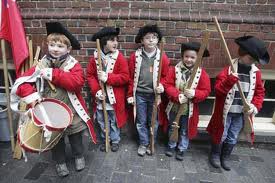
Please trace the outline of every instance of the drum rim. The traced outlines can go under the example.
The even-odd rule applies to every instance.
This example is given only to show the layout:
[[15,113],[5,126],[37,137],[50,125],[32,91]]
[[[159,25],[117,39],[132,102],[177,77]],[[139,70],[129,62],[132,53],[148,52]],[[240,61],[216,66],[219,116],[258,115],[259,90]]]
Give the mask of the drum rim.
[[[69,123],[68,123],[67,127],[71,125],[73,120],[73,113],[69,106],[67,104],[60,100],[52,98],[44,98],[42,101],[42,102],[47,101],[53,102],[58,104],[64,107],[67,112],[69,113],[70,117]],[[51,131],[61,131],[65,129],[66,127],[61,128],[57,128],[49,126],[50,125],[45,125],[46,128]],[[42,126],[45,124],[39,120],[35,115],[33,112],[34,123],[38,126]]]

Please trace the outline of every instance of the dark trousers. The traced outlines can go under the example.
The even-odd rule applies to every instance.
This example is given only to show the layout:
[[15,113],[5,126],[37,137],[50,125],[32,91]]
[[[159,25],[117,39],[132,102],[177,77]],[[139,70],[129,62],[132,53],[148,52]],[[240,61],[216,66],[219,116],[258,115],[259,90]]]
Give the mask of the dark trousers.
[[[72,154],[74,158],[79,158],[83,156],[84,148],[82,141],[82,132],[80,132],[68,136],[70,145],[71,145]],[[66,146],[64,137],[60,139],[60,140],[55,147],[51,150],[52,154],[52,159],[57,162],[56,163],[60,164],[65,163],[66,156],[65,154],[65,150]]]

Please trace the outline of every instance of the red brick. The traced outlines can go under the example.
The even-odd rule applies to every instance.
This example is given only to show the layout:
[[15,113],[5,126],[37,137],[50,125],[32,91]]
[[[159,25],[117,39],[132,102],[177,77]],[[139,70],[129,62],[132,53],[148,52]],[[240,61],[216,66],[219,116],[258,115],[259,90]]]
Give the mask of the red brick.
[[268,2],[268,0],[257,0],[257,2],[256,0],[257,4],[267,4]]
[[66,2],[63,1],[59,2],[54,2],[54,6],[53,4],[54,8],[71,8],[72,6],[72,2]]
[[96,47],[96,43],[94,42],[83,42],[82,45],[83,48],[95,48]]
[[167,42],[164,46],[165,51],[166,50],[173,51],[179,51],[180,49],[180,45],[176,44],[178,45],[172,44],[167,44]]
[[101,12],[100,12],[98,17],[101,18],[105,19],[109,18],[110,10],[112,9],[102,9]]
[[158,20],[160,16],[159,15],[159,10],[150,10],[149,13],[150,17],[149,15],[150,19]]
[[46,34],[46,29],[44,28],[32,28],[28,27],[27,29],[26,27],[26,31],[27,33],[36,34]]
[[120,47],[124,49],[136,49],[137,47],[138,46],[134,43],[120,43]]
[[186,22],[178,21],[180,22],[176,22],[176,28],[179,29],[177,28],[182,29],[188,28],[187,27],[187,23]]
[[78,28],[81,32],[79,33],[88,34],[93,34],[97,32],[99,28],[97,27],[87,27],[83,29]]
[[191,7],[191,3],[171,3],[170,5],[170,9],[185,9],[189,10]]
[[90,8],[91,6],[92,5],[88,2],[78,1],[74,2],[72,2],[72,8]]
[[168,8],[170,3],[164,2],[163,2],[150,2],[149,7],[151,9],[167,9],[167,6]]
[[31,23],[32,23],[32,27],[41,27],[41,22],[38,20],[32,20]]
[[238,31],[239,29],[239,25],[237,24],[229,24],[228,27],[229,30],[232,31]]
[[121,9],[120,11],[119,18],[126,19],[130,18],[129,17],[130,10],[128,9]]
[[19,1],[18,4],[19,8],[36,8],[36,3],[34,2],[25,2]]
[[49,8],[53,8],[53,2],[39,2],[38,0],[37,4],[37,8],[47,8],[48,9]]
[[114,2],[110,2],[110,7],[113,8],[129,8],[129,3],[124,1],[125,2],[121,1],[117,2],[118,1]]
[[179,44],[187,42],[187,38],[181,37],[177,37],[176,39],[176,43]]
[[[140,10],[138,9],[131,9],[129,15],[129,17],[134,19],[138,19],[140,14]],[[148,16],[149,18],[149,10],[147,10],[148,14],[147,18]]]
[[92,8],[110,8],[109,2],[105,1],[97,1],[95,2],[90,2],[91,9]]
[[119,16],[120,10],[118,9],[111,9],[110,13],[109,18],[117,19]]
[[266,4],[275,4],[275,0],[268,0],[268,3]]
[[239,30],[242,32],[249,32],[253,31],[253,25],[251,24],[240,24],[239,26]]
[[131,2],[130,7],[131,5],[131,8],[146,9],[150,8],[149,7],[149,3],[147,2]]

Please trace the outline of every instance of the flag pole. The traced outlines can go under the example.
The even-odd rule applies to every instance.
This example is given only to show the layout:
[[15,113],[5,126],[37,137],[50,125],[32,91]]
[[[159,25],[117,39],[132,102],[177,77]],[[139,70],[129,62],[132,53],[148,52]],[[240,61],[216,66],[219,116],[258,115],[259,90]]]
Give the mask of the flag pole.
[[5,86],[5,90],[7,101],[7,107],[9,123],[10,133],[11,144],[12,152],[14,151],[14,138],[13,127],[13,123],[12,114],[10,106],[10,94],[9,89],[8,76],[8,72],[6,56],[5,49],[5,43],[4,39],[1,39],[1,46],[2,54],[3,66],[4,76]]

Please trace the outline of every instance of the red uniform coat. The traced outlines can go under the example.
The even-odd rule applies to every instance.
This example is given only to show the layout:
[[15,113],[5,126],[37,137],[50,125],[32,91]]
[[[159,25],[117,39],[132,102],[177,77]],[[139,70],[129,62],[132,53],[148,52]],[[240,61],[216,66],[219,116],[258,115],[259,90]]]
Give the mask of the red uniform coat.
[[[74,58],[70,56],[70,60],[63,70],[57,68],[53,68],[52,73],[52,79],[51,83],[57,87],[65,89],[67,92],[71,102],[74,108],[80,117],[87,125],[89,129],[93,142],[96,143],[96,136],[94,131],[92,119],[89,117],[85,102],[81,94],[82,87],[84,86],[85,81],[82,67]],[[16,91],[16,95],[20,97],[24,101],[28,104],[38,99],[39,94],[35,86],[36,75],[39,74],[39,67],[33,67],[25,73],[22,77],[17,80],[18,81],[13,89]],[[34,78],[35,79],[33,82],[28,82]]]
[[[107,95],[109,100],[113,107],[116,115],[116,119],[118,127],[120,128],[124,126],[127,120],[127,114],[125,106],[126,102],[126,88],[125,88],[128,83],[129,79],[129,73],[127,60],[123,56],[119,51],[118,51],[110,55],[110,59],[107,64],[107,68],[108,78],[106,82]],[[95,50],[94,56],[90,60],[89,64],[87,68],[87,78],[88,84],[91,90],[92,97],[95,99],[96,93],[101,89],[99,83],[97,74],[98,70],[97,63],[97,53]],[[96,109],[96,103],[94,99],[93,102],[94,112]]]
[[[131,54],[129,61],[129,66],[130,78],[128,88],[127,98],[132,97],[133,97],[135,101],[135,95],[139,77],[140,70],[142,59],[141,54],[142,56],[142,50],[141,48]],[[168,124],[167,118],[165,113],[165,109],[167,104],[167,99],[163,94],[161,97],[162,102],[159,105],[159,110],[158,114],[159,124],[164,127],[162,128],[166,131]],[[160,82],[162,85],[168,72],[169,68],[170,61],[165,53],[163,53],[162,60],[162,68]],[[156,88],[159,63],[160,59],[160,51],[161,50],[157,49],[156,58],[154,62],[153,69],[153,87]]]
[[[188,128],[188,138],[190,139],[194,138],[197,134],[197,127],[199,120],[199,108],[198,103],[206,99],[210,93],[211,91],[210,80],[208,75],[204,69],[199,68],[196,73],[196,75],[193,82],[190,88],[195,90],[195,95],[193,99],[189,100],[189,107]],[[179,101],[178,97],[181,92],[178,88],[179,82],[181,75],[180,66],[181,62],[174,67],[170,67],[169,72],[166,78],[165,86],[165,90],[167,94],[170,101],[167,107],[167,114],[169,117],[169,113],[172,107],[173,103],[179,103]]]
[[[220,144],[223,133],[227,115],[234,98],[235,90],[236,90],[234,86],[239,79],[232,75],[230,67],[225,67],[219,74],[216,78],[215,89],[216,94],[215,107],[214,112],[208,125],[207,130],[212,138],[213,143]],[[252,104],[256,107],[258,111],[261,109],[264,97],[265,90],[262,83],[261,76],[261,72],[253,63],[250,73],[250,85],[248,94],[247,98],[247,102]],[[234,61],[234,66],[237,72],[237,60]],[[252,133],[251,137],[252,143],[254,138],[254,133]]]

